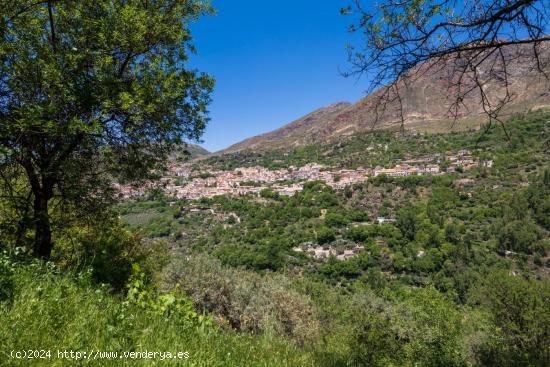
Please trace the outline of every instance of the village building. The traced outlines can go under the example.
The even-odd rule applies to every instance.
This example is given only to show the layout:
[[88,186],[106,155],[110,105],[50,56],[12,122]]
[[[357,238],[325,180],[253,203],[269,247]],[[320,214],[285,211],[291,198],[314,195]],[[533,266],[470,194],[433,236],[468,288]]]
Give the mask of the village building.
[[[211,171],[203,172],[193,171],[190,165],[171,164],[168,169],[169,176],[161,178],[160,183],[154,184],[150,182],[138,188],[126,185],[116,185],[121,197],[126,198],[142,196],[153,187],[160,187],[169,195],[174,196],[179,199],[197,200],[204,197],[209,198],[222,195],[238,196],[251,194],[258,195],[264,189],[269,188],[283,196],[292,196],[303,189],[303,181],[310,181],[319,180],[336,190],[341,190],[354,184],[367,181],[370,176],[376,177],[383,174],[392,177],[404,177],[427,174],[436,175],[441,174],[440,165],[433,163],[442,161],[442,155],[434,154],[429,156],[417,157],[406,156],[405,160],[391,168],[377,167],[373,170],[363,168],[331,170],[321,164],[310,163],[298,168],[291,165],[288,169],[278,169],[272,171],[260,166],[246,167],[240,167],[230,171]],[[479,161],[473,158],[469,150],[463,149],[454,154],[447,152],[445,157],[449,163],[446,170],[447,173],[456,173],[459,169],[468,170],[481,165],[488,168],[493,167],[493,160]],[[280,182],[296,181],[288,185],[281,185]]]

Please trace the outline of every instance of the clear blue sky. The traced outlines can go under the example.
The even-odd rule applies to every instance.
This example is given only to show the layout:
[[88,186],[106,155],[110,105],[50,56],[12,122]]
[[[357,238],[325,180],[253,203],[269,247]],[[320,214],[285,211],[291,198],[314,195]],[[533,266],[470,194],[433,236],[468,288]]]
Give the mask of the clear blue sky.
[[352,20],[339,14],[339,9],[347,4],[344,0],[212,0],[218,14],[202,19],[191,27],[199,54],[191,59],[193,66],[214,76],[216,85],[210,110],[212,119],[203,137],[203,146],[210,151],[217,151],[246,138],[275,129],[320,107],[340,101],[354,102],[364,95],[365,85],[352,78],[343,78],[338,70],[347,68],[347,57],[344,46],[351,41],[352,35],[347,32],[347,25]]

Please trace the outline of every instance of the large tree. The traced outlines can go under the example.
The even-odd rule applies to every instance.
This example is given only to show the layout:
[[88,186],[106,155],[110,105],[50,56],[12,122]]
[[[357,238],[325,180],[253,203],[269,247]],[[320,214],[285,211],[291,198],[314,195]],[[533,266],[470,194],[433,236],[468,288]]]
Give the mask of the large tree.
[[[345,74],[364,76],[369,82],[369,93],[379,88],[377,109],[384,109],[388,104],[401,105],[402,90],[418,78],[430,72],[448,76],[447,85],[451,98],[449,102],[449,115],[456,118],[466,99],[475,97],[491,121],[498,121],[503,109],[513,98],[514,91],[510,81],[513,70],[519,65],[548,81],[550,37],[549,32],[550,0],[385,0],[375,3],[359,0],[350,0],[351,5],[343,9],[342,13],[355,17],[349,31],[358,34],[357,41],[349,46],[350,68]],[[498,91],[494,90],[494,81],[499,83]]]
[[188,56],[193,50],[189,28],[190,23],[210,9],[208,5],[198,0],[7,0],[0,9],[0,168],[4,181],[17,182],[21,188],[21,177],[27,182],[28,195],[20,189],[17,194],[30,200],[27,223],[34,231],[34,253],[41,258],[49,258],[53,249],[51,215],[51,203],[58,205],[99,204],[107,202],[110,178],[137,180],[160,168],[172,146],[183,140],[199,140],[207,121],[207,109],[213,84],[212,78],[188,68]]

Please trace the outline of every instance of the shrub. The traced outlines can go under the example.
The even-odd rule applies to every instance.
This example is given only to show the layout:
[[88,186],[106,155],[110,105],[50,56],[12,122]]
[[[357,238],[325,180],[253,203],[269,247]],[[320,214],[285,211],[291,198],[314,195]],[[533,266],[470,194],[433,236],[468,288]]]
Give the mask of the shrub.
[[[12,366],[71,366],[75,365],[106,366],[148,366],[152,365],[181,366],[314,366],[311,355],[297,349],[292,343],[276,338],[260,338],[224,331],[214,327],[202,327],[190,321],[186,312],[162,312],[162,308],[173,309],[170,297],[154,297],[155,307],[143,307],[136,302],[109,293],[105,288],[94,285],[86,273],[63,272],[39,262],[16,268],[13,275],[15,290],[12,306],[7,308],[0,307],[0,347],[3,351],[0,364]],[[119,358],[96,361],[57,359],[55,350],[131,352],[154,351],[189,352],[189,359],[184,360],[134,359],[125,361]],[[9,359],[9,350],[19,350],[25,346],[52,351],[52,360]]]
[[342,227],[348,224],[349,223],[349,219],[344,215],[340,213],[329,212],[326,216],[325,219],[325,224],[329,227]]
[[260,191],[260,195],[262,198],[278,200],[280,197],[279,193],[276,192],[271,189],[265,188]]
[[376,235],[375,229],[371,226],[356,226],[349,229],[346,234],[346,237],[356,242],[364,242],[373,237]]
[[167,293],[159,293],[154,285],[147,282],[145,274],[136,263],[133,267],[133,273],[127,285],[127,299],[130,304],[134,304],[148,312],[160,315],[175,315],[186,324],[195,325],[203,329],[211,326],[211,320],[206,316],[198,314],[193,308],[192,302],[186,296],[177,295],[173,292]]
[[335,240],[335,233],[331,228],[325,227],[321,227],[317,232],[317,240],[319,244],[326,244],[331,242]]
[[63,237],[57,239],[54,256],[54,260],[63,267],[77,270],[82,270],[88,267],[92,267],[92,277],[96,282],[109,284],[116,290],[122,290],[132,273],[132,264],[141,263],[146,274],[150,276],[161,268],[166,262],[168,257],[166,244],[159,242],[146,242],[141,240],[139,236],[123,228],[117,220],[112,219],[108,221],[97,223],[93,226],[83,226],[66,231]]
[[468,358],[462,345],[462,315],[451,302],[447,300],[433,288],[413,290],[403,301],[393,302],[380,298],[369,292],[356,297],[354,307],[353,333],[354,337],[352,357],[354,365],[375,366],[466,366]]
[[497,271],[485,278],[481,286],[472,290],[470,296],[470,302],[480,304],[489,311],[492,327],[490,338],[479,350],[479,359],[482,365],[503,366],[548,366],[550,362],[549,346],[550,342],[550,309],[548,305],[550,298],[550,283],[546,281],[526,280],[520,277],[511,276],[504,272]]
[[499,226],[495,228],[498,241],[498,249],[503,252],[507,250],[516,251],[524,253],[544,252],[544,247],[539,242],[542,236],[541,231],[531,220],[525,219],[512,221],[501,227]]
[[187,260],[179,259],[170,264],[165,271],[164,284],[164,289],[180,288],[192,299],[196,308],[203,313],[212,313],[219,324],[227,325],[237,330],[258,334],[260,333],[287,336],[301,344],[314,340],[319,330],[319,323],[316,316],[316,311],[309,299],[293,290],[289,280],[282,275],[267,274],[262,276],[252,272],[222,267],[219,261],[207,257],[203,255],[198,255]]

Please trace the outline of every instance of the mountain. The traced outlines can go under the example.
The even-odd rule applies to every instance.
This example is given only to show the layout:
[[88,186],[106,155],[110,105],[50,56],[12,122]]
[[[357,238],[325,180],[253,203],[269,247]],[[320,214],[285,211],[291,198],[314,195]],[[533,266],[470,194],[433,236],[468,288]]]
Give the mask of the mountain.
[[211,154],[209,151],[202,147],[198,145],[192,144],[188,144],[185,148],[186,151],[190,154],[190,158],[197,158],[203,156],[205,156]]
[[[245,150],[258,151],[293,147],[330,141],[370,129],[384,129],[401,126],[401,116],[398,107],[399,103],[394,94],[384,110],[376,114],[376,107],[382,94],[388,92],[388,88],[381,88],[354,104],[341,102],[319,109],[274,131],[250,138],[231,146],[219,153],[232,153]],[[456,112],[458,119],[457,124],[451,117],[448,109],[458,92],[455,82],[459,76],[457,72],[457,62],[434,65],[423,64],[416,70],[413,77],[399,82],[399,93],[401,100],[405,128],[423,131],[440,132],[477,127],[486,120],[481,101],[481,92],[475,91],[464,99],[460,107]],[[536,69],[534,62],[527,62],[521,57],[516,58],[509,56],[517,52],[519,48],[505,47],[503,53],[508,55],[511,61],[507,66],[508,76],[493,67],[497,56],[487,58],[478,68],[478,76],[483,82],[483,91],[493,103],[504,96],[509,90],[511,99],[504,110],[506,114],[550,106],[550,94],[549,83]],[[465,74],[463,88],[474,87],[472,74]],[[541,50],[541,59],[550,61],[550,47],[546,45]]]
[[346,102],[339,102],[317,110],[301,118],[274,131],[264,134],[249,138],[224,150],[223,152],[233,152],[245,149],[260,149],[263,147],[284,144],[289,139],[293,139],[293,145],[298,145],[308,142],[308,133],[321,127],[325,121],[329,121],[336,118],[347,109],[351,108],[353,104]]
[[191,160],[199,158],[204,157],[211,154],[208,150],[198,145],[187,143],[176,147],[171,153],[169,159],[170,163],[182,163]]

